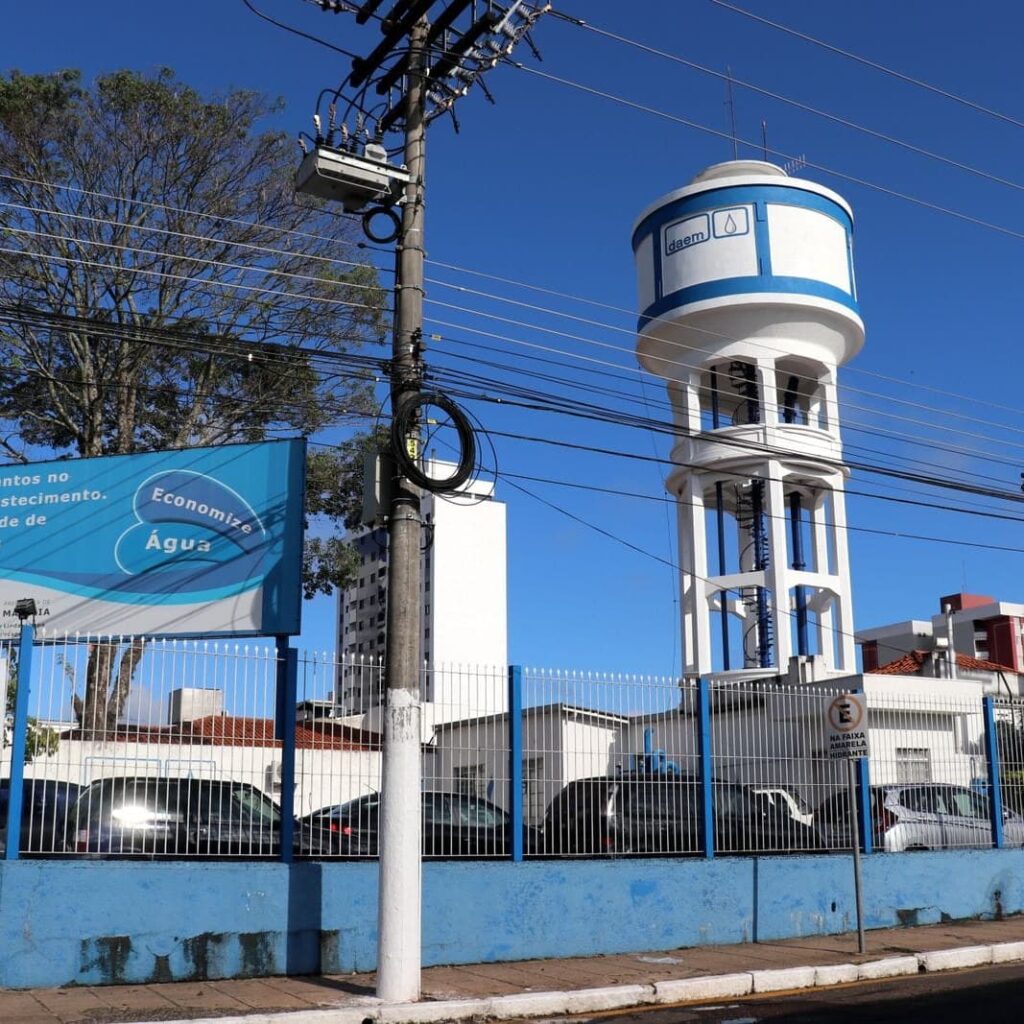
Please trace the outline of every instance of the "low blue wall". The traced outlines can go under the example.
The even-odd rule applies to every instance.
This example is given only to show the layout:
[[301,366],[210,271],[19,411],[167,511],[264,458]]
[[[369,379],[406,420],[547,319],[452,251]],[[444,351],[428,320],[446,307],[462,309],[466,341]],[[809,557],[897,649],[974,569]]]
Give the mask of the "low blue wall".
[[[0,987],[18,987],[204,979],[292,973],[331,973],[374,969],[376,955],[377,869],[376,863],[157,863],[25,860],[0,863]],[[851,861],[843,856],[790,856],[704,860],[646,860],[426,863],[423,869],[423,952],[428,965],[626,952],[773,939],[846,931],[855,927]],[[864,859],[865,913],[868,928],[1024,913],[1024,851],[987,850],[871,856]]]

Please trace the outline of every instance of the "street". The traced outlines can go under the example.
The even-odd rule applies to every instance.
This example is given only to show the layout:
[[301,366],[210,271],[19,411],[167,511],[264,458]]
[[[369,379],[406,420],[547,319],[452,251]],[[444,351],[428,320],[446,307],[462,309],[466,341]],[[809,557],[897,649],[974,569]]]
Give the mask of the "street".
[[561,1018],[532,1018],[520,1024],[687,1024],[751,1024],[764,1020],[790,1024],[834,1024],[838,1022],[900,1022],[904,1024],[952,1024],[981,1018],[988,1024],[1021,1020],[1021,987],[1024,982],[1024,965],[1013,964],[993,968],[937,974],[800,992],[796,994],[748,998],[707,1005],[631,1010]]

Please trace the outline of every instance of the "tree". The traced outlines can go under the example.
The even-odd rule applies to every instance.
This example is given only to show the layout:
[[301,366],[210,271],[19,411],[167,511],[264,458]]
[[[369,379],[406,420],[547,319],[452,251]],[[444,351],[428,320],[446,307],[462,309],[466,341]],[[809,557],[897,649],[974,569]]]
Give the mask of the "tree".
[[[24,462],[42,451],[85,456],[264,439],[362,423],[371,406],[372,361],[353,350],[383,337],[385,295],[372,268],[355,260],[351,221],[296,200],[291,181],[297,153],[281,133],[261,130],[260,123],[280,106],[249,90],[205,98],[165,69],[151,75],[119,70],[85,87],[78,72],[0,77],[0,337],[5,372],[0,378],[0,452]],[[139,654],[96,647],[75,709],[85,729],[103,732],[117,726]],[[338,526],[346,453],[317,453],[311,461],[310,516],[324,516]],[[352,562],[343,545],[313,539],[306,553],[306,596],[346,583]]]
[[[27,720],[25,755],[25,762],[31,762],[35,757],[56,753],[60,740],[57,731],[47,726],[41,726],[35,716],[29,716]],[[11,743],[9,721],[12,725],[18,684],[16,663],[12,659],[8,659],[7,664],[8,677],[5,698],[5,712],[1,725],[0,748]]]

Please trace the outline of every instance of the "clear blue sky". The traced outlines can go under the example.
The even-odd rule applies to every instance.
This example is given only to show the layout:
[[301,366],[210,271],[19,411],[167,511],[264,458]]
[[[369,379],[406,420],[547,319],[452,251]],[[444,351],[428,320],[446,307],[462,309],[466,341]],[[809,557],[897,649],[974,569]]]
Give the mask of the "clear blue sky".
[[[670,52],[883,133],[1008,180],[1000,185],[736,86],[737,135],[759,147],[764,118],[770,148],[828,169],[801,172],[845,195],[856,214],[856,266],[868,343],[843,377],[848,453],[869,462],[916,458],[943,475],[981,474],[991,485],[1016,490],[1024,456],[1018,298],[1024,239],[944,214],[848,179],[862,180],[1024,235],[1024,129],[979,113],[701,0],[651,0],[638,4],[566,0],[565,9],[600,27]],[[444,269],[443,262],[632,310],[635,304],[630,228],[641,208],[732,152],[726,139],[508,67],[489,76],[496,107],[475,92],[460,105],[461,135],[441,120],[430,130],[427,233],[430,331],[444,335],[427,357],[437,363],[494,375],[466,355],[515,365],[507,380],[535,370],[601,384],[595,375],[527,362],[524,341],[562,351],[547,357],[576,363],[584,355],[618,364],[607,372],[633,377],[633,314],[571,301]],[[307,127],[319,88],[336,83],[349,69],[345,58],[260,22],[237,0],[151,5],[112,0],[96,5],[58,1],[11,5],[5,13],[0,67],[42,72],[75,65],[86,73],[167,65],[198,88],[255,87],[288,101],[278,124],[291,133]],[[672,673],[680,666],[675,571],[525,496],[503,480],[498,489],[509,507],[510,654],[519,663],[600,670]],[[946,2],[827,4],[748,0],[748,9],[1024,121],[1019,84],[1022,13],[1016,4]],[[962,589],[1024,601],[1023,554],[850,532],[857,625],[931,615],[941,594]],[[728,131],[723,82],[715,78],[548,18],[535,32],[545,63],[519,52],[529,66],[717,130]],[[662,497],[662,467],[496,437],[500,472],[583,483]],[[665,504],[520,481],[538,495],[663,560],[676,561],[674,514]],[[1023,526],[852,496],[848,519],[857,527],[1024,549]],[[487,428],[663,457],[665,438],[582,420],[475,404],[473,410]],[[268,14],[363,53],[376,42],[375,30],[357,31],[351,17],[326,15],[300,0],[259,0]],[[894,484],[858,473],[850,487],[955,506],[993,502]],[[607,379],[624,391],[612,404],[665,416],[663,387]],[[303,644],[333,646],[333,600],[307,604]],[[587,324],[443,287],[447,282],[597,321]],[[976,452],[954,453],[909,445],[914,436]],[[539,390],[568,392],[565,383],[531,381]]]

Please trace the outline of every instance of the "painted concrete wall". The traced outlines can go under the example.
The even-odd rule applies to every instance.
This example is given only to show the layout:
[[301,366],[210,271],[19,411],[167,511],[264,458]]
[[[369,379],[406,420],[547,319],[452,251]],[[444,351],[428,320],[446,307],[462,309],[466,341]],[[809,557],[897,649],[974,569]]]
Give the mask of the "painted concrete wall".
[[[375,863],[157,863],[27,860],[0,864],[0,986],[19,987],[241,977],[285,973],[342,972],[373,969],[376,952],[377,867]],[[844,931],[855,925],[851,865],[846,856],[756,858],[505,862],[436,862],[423,865],[424,964],[450,964],[665,949],[706,944],[765,940]],[[864,861],[866,917],[869,928],[1024,913],[1024,850],[873,855]]]

